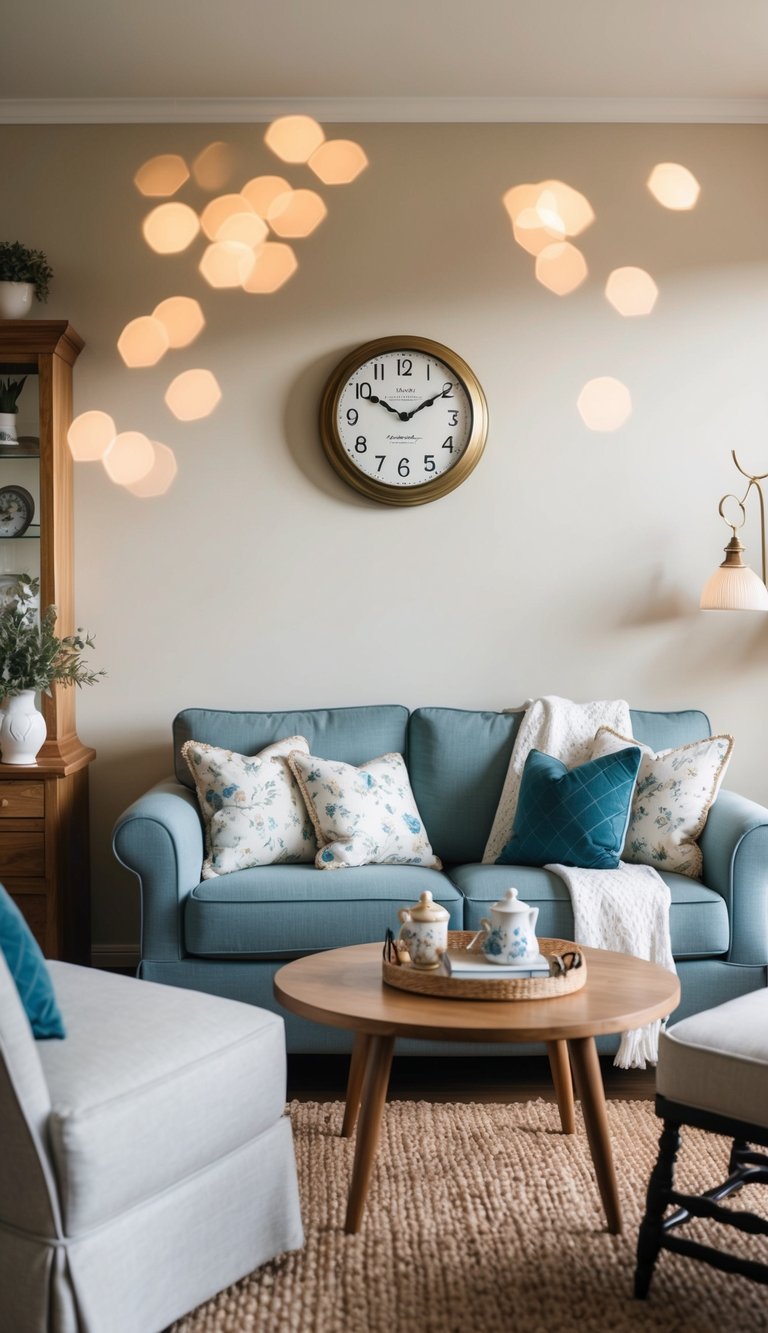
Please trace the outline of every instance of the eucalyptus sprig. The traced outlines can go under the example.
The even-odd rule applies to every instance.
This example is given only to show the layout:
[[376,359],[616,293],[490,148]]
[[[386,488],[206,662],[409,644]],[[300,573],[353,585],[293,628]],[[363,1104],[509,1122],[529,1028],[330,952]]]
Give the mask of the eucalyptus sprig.
[[18,409],[18,399],[27,377],[25,376],[18,380],[0,378],[0,412],[7,413],[16,413]]
[[38,621],[35,602],[39,593],[39,579],[22,573],[17,580],[11,593],[11,599],[0,612],[0,701],[30,689],[51,695],[53,684],[84,686],[94,684],[107,672],[90,670],[83,657],[85,651],[94,647],[94,640],[84,629],[78,628],[74,634],[59,638],[55,632],[57,609],[53,604],[47,607]]
[[48,298],[50,281],[53,276],[53,272],[44,253],[40,250],[30,248],[17,241],[0,241],[0,281],[30,283],[34,284],[36,300],[45,303]]

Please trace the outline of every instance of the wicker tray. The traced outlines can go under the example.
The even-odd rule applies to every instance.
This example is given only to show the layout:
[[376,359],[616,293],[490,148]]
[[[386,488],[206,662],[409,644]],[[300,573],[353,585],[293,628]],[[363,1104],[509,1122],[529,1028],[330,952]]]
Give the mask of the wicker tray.
[[[587,978],[586,962],[582,960],[581,966],[567,971],[564,975],[522,978],[503,976],[496,978],[458,978],[446,975],[439,970],[429,971],[414,968],[410,963],[396,964],[382,961],[382,979],[387,984],[406,991],[444,998],[486,1000],[523,1000],[553,998],[573,993],[585,985]],[[538,939],[539,951],[545,956],[567,952],[578,948],[573,942],[552,938]],[[455,950],[465,949],[477,932],[451,930],[448,934],[448,948]]]

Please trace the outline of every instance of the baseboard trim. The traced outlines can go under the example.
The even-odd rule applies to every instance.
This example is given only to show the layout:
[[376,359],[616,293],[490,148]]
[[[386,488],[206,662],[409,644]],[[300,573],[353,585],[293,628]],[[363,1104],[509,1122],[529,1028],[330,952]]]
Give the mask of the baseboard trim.
[[138,968],[140,957],[138,947],[129,945],[93,945],[91,951],[91,966],[104,970],[122,968]]

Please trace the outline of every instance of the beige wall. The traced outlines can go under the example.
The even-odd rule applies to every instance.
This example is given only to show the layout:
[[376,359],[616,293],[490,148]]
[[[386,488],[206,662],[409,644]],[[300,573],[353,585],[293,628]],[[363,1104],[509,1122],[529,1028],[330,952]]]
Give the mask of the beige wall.
[[[79,697],[79,734],[99,752],[92,773],[94,940],[100,946],[134,943],[138,916],[133,880],[111,859],[110,828],[123,807],[170,768],[170,719],[186,704],[254,709],[390,701],[498,708],[532,695],[622,696],[641,708],[700,706],[737,740],[728,784],[767,802],[765,694],[768,620],[697,612],[698,591],[729,535],[716,514],[719,495],[737,487],[730,448],[756,469],[768,469],[768,218],[767,128],[747,126],[364,125],[329,130],[359,139],[371,159],[368,171],[353,186],[324,190],[330,215],[315,236],[297,244],[300,271],[272,298],[208,290],[195,270],[199,252],[163,259],[145,249],[139,228],[146,206],[131,182],[138,165],[160,151],[194,155],[215,138],[237,146],[236,183],[277,168],[258,127],[126,126],[0,128],[4,181],[3,234],[46,249],[57,275],[46,315],[69,318],[87,342],[76,372],[76,411],[99,408],[176,449],[178,483],[161,501],[140,501],[112,485],[99,465],[78,465],[76,474],[77,618],[93,631],[108,680]],[[488,394],[492,425],[485,457],[463,487],[434,504],[402,511],[368,503],[338,481],[321,454],[316,423],[318,397],[329,370],[355,344],[388,333],[421,334],[449,344],[469,361]],[[591,275],[579,292],[560,300],[534,282],[531,261],[515,244],[499,199],[510,184],[559,176],[588,194],[597,220],[581,239]],[[173,293],[198,296],[209,321],[199,342],[148,370],[125,370],[114,347],[122,325]],[[595,375],[616,375],[631,388],[635,412],[622,430],[605,436],[586,431],[574,407],[582,383]],[[210,366],[221,383],[224,399],[210,420],[182,426],[164,408],[163,393],[172,375],[192,365]],[[657,309],[649,319],[622,321],[601,293],[609,270],[624,263],[647,267],[661,287]],[[686,215],[659,209],[643,184],[654,163],[682,161],[702,183],[700,206]],[[305,167],[285,171],[294,185],[312,183]],[[753,511],[746,541],[757,559],[757,527]],[[182,196],[198,205],[206,197],[188,186]]]

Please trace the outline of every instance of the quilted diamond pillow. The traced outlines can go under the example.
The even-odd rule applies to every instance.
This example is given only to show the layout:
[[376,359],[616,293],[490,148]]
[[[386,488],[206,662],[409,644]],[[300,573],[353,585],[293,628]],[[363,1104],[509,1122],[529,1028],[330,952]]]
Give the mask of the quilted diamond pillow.
[[206,833],[206,856],[202,870],[203,879],[208,879],[250,867],[285,862],[313,862],[316,850],[314,831],[297,784],[286,761],[290,751],[310,751],[305,737],[293,736],[274,743],[252,757],[191,740],[185,743],[181,750],[194,779]]
[[524,765],[512,837],[497,859],[497,864],[542,866],[551,863],[594,869],[614,869],[618,866],[629,817],[633,790],[640,760],[640,749],[633,745],[570,769],[560,760],[532,748]]
[[729,735],[712,736],[686,745],[656,753],[647,746],[622,736],[610,728],[602,727],[597,732],[592,749],[593,756],[610,754],[630,744],[639,746],[642,755],[622,859],[628,862],[651,865],[660,870],[671,871],[701,879],[704,859],[697,841],[703,831],[709,810],[717,795],[733,750],[733,738]]
[[371,864],[409,864],[441,869],[441,862],[433,853],[414,799],[404,760],[400,754],[388,754],[367,762],[359,767],[337,761],[330,761],[294,751],[288,761],[301,789],[313,822],[319,847],[314,865],[324,870]]

